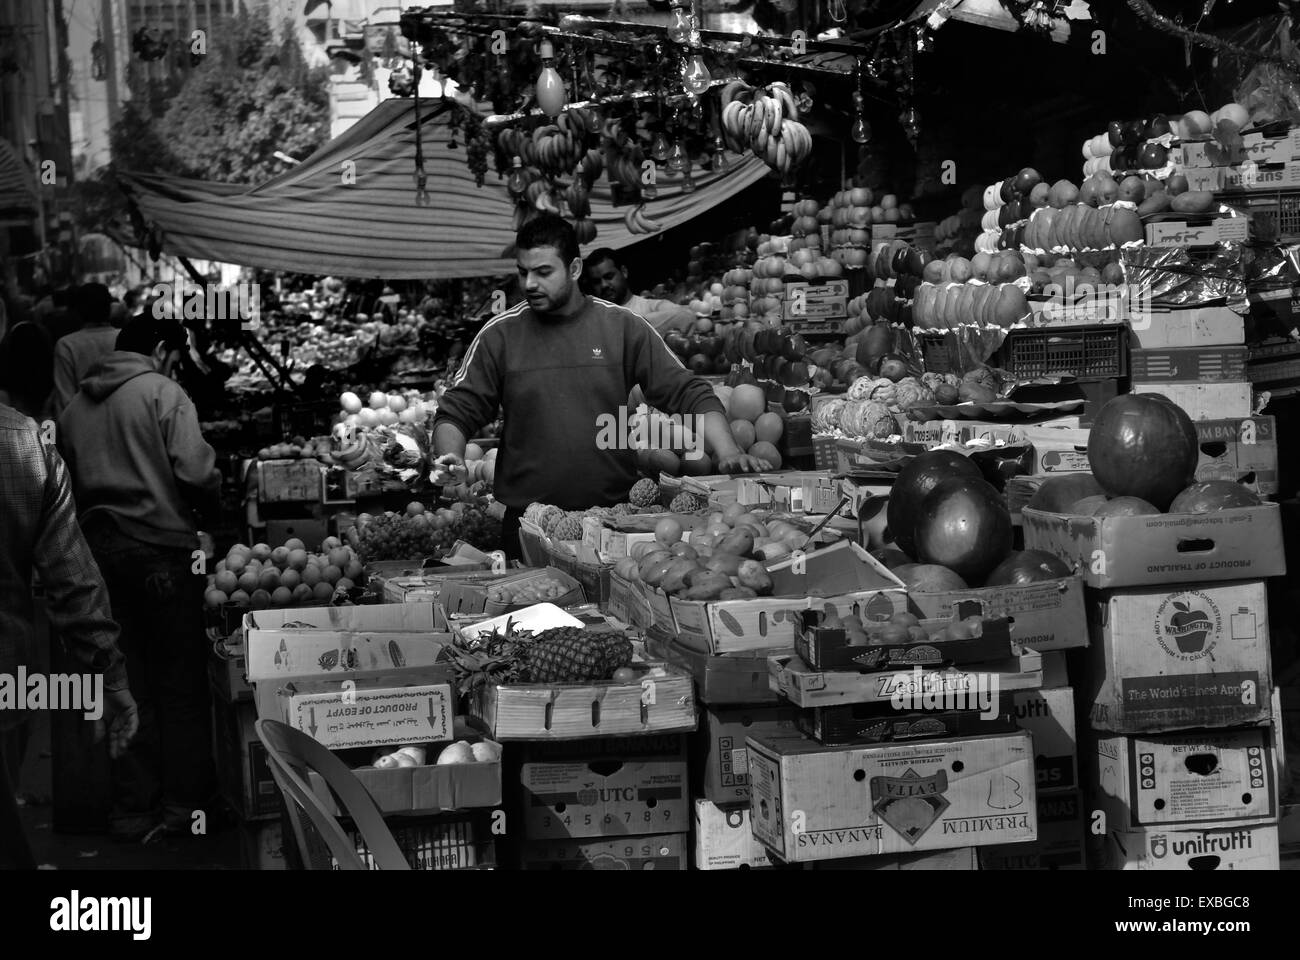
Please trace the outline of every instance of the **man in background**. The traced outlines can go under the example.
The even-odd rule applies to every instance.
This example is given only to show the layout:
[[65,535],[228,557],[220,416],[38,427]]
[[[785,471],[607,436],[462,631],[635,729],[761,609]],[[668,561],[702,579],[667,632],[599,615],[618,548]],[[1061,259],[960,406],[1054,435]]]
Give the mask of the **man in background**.
[[202,621],[203,576],[193,571],[194,553],[199,547],[195,511],[216,512],[221,483],[214,449],[202,439],[194,404],[170,375],[189,345],[185,329],[175,320],[155,317],[149,312],[127,323],[115,346],[86,377],[58,424],[59,446],[68,462],[83,530],[108,585],[113,614],[122,629],[122,648],[138,678],[132,689],[140,704],[140,732],[130,750],[113,765],[112,833],[125,840],[146,836],[159,829],[189,833],[192,813],[212,802],[214,781],[210,744],[205,639]]
[[81,329],[62,338],[54,346],[54,415],[58,416],[78,392],[81,379],[107,354],[114,350],[119,331],[111,323],[113,307],[118,305],[105,285],[90,282],[81,286],[73,293],[73,308],[83,321]]
[[607,248],[600,248],[590,254],[585,261],[584,284],[591,294],[615,305],[624,307],[645,318],[661,336],[670,331],[689,331],[697,321],[695,314],[687,308],[664,300],[647,298],[631,293],[628,281],[629,276],[627,267],[615,252]]
[[[104,698],[102,723],[108,724],[110,757],[119,757],[138,729],[138,709],[128,689],[125,661],[118,644],[118,627],[110,615],[109,597],[99,569],[78,526],[67,469],[54,446],[43,442],[41,426],[7,406],[0,405],[0,674],[14,676],[20,664],[33,662],[34,605],[32,589],[32,571],[38,572],[45,594],[48,617],[72,656],[86,671],[103,675]],[[0,868],[34,869],[35,865],[19,820],[15,791],[27,741],[25,710],[0,711]]]

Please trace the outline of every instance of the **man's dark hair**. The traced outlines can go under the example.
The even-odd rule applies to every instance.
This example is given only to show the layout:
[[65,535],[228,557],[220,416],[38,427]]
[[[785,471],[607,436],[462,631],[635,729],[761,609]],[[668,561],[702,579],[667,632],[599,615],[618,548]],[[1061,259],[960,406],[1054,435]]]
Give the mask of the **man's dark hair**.
[[155,318],[150,310],[143,314],[133,318],[123,327],[116,340],[115,349],[119,351],[135,352],[150,357],[158,343],[163,342],[169,352],[173,350],[184,350],[189,342],[184,328],[176,319]]
[[557,215],[551,214],[542,214],[527,223],[516,234],[516,250],[522,250],[549,247],[556,249],[561,259],[566,266],[581,255],[574,228],[568,221]]
[[53,371],[54,355],[53,342],[46,331],[35,322],[21,322],[12,327],[0,342],[0,386],[31,411],[39,410],[54,388]]
[[112,307],[115,301],[107,287],[99,283],[86,283],[74,290],[72,305],[83,324],[109,324]]
[[585,268],[591,269],[607,260],[610,261],[620,268],[625,268],[626,265],[617,253],[613,250],[609,248],[600,248],[590,253],[584,261]]
[[145,287],[134,287],[126,291],[123,297],[123,302],[129,310],[133,310],[136,305],[140,303],[144,295]]

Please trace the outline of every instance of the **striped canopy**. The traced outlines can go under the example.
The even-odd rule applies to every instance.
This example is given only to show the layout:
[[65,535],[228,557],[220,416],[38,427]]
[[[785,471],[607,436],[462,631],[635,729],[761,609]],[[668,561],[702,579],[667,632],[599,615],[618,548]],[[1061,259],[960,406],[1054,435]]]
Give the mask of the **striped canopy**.
[[[147,225],[152,227],[164,253],[292,272],[384,279],[440,279],[512,273],[515,265],[501,256],[513,242],[513,202],[494,170],[478,188],[466,163],[463,140],[455,150],[448,146],[450,106],[439,100],[419,100],[419,116],[428,203],[415,202],[416,108],[414,100],[385,100],[350,129],[283,174],[257,187],[204,182],[162,175],[127,174],[123,178]],[[694,192],[682,193],[677,177],[660,177],[658,198],[647,205],[647,215],[669,229],[701,214],[767,175],[768,167],[751,156],[729,155],[730,170],[722,175],[697,171]],[[625,208],[613,206],[609,183],[602,176],[591,190],[592,217],[599,231],[592,245],[620,249],[646,237],[628,232],[623,223]]]

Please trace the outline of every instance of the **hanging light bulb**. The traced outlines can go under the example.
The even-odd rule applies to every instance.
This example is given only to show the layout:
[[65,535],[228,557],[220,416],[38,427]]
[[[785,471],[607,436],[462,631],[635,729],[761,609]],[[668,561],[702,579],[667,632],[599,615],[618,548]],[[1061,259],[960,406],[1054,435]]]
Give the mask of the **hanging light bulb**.
[[667,161],[666,166],[669,171],[673,173],[683,173],[690,169],[690,161],[680,141],[674,144],[671,155]]
[[931,50],[933,41],[931,37],[924,28],[918,28],[915,33],[915,44],[914,48],[916,53],[925,53]]
[[864,115],[863,97],[861,93],[855,92],[853,96],[855,107],[855,119],[851,128],[851,136],[854,141],[861,144],[869,142],[871,135],[871,128]]
[[730,164],[726,156],[724,139],[720,136],[715,139],[714,150],[712,158],[712,166],[715,173],[722,174],[728,172],[730,168]]
[[690,42],[694,27],[691,17],[681,0],[674,0],[671,4],[671,12],[672,20],[667,29],[667,36],[670,41],[677,44],[684,45]]
[[659,163],[667,161],[673,154],[673,144],[664,131],[660,131],[655,136],[652,142],[651,149],[651,155],[654,160]]
[[507,190],[513,195],[522,195],[526,189],[528,181],[521,164],[521,159],[516,156],[512,162],[512,167],[506,178]]
[[684,58],[682,73],[683,85],[687,92],[697,97],[708,91],[713,79],[712,75],[702,54],[697,51],[692,57]]
[[539,51],[542,61],[542,68],[535,85],[535,94],[538,105],[550,117],[558,116],[567,102],[567,95],[563,80],[553,64],[554,51],[550,40],[542,40]]
[[920,119],[918,114],[914,107],[909,106],[900,116],[900,120],[905,136],[914,144],[920,132]]

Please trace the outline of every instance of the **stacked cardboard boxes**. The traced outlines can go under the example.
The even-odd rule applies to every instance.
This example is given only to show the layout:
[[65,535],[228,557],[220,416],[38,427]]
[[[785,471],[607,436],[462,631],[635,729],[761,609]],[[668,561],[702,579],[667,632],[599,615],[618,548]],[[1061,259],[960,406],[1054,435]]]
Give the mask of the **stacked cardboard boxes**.
[[1026,545],[1074,559],[1080,550],[1096,561],[1085,565],[1087,622],[1090,636],[1084,692],[1090,733],[1084,764],[1092,866],[1107,869],[1256,869],[1277,867],[1278,782],[1267,603],[1264,578],[1285,571],[1274,505],[1192,517],[1129,518],[1151,524],[1143,529],[1074,531],[1069,548],[1059,538],[1059,525],[1029,510],[1026,514]]

